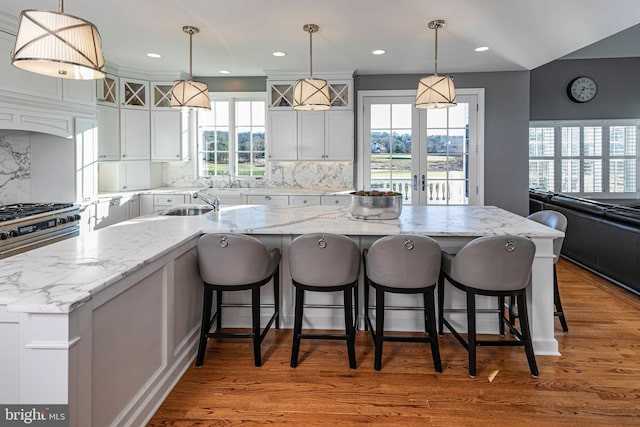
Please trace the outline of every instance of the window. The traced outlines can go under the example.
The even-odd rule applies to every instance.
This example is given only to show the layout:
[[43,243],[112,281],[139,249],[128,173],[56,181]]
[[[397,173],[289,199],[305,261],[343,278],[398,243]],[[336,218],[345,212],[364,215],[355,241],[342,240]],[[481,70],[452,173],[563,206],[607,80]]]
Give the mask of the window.
[[199,164],[198,163],[198,176],[212,176],[227,175],[239,177],[265,176],[265,134],[266,104],[264,99],[259,99],[254,95],[250,98],[243,98],[237,97],[225,99],[211,99],[211,111],[198,111],[197,116]]
[[638,122],[634,120],[616,120],[611,121],[559,122],[552,123],[532,122],[529,131],[529,185],[544,190],[566,193],[576,193],[580,195],[638,197],[638,146],[640,142],[637,137],[638,131]]

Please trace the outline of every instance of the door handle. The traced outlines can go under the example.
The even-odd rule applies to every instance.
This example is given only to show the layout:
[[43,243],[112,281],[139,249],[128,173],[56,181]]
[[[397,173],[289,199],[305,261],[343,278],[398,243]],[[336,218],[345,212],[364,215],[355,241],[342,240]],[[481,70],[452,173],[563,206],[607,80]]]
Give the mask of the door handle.
[[422,191],[425,191],[425,175],[423,174],[421,178],[421,183]]
[[413,189],[414,191],[418,191],[417,175],[414,174],[413,179]]

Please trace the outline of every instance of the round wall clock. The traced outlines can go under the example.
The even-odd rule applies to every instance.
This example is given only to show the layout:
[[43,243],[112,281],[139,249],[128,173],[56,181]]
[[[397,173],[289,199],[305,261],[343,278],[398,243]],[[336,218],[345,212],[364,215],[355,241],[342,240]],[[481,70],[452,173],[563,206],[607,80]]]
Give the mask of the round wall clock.
[[570,81],[567,87],[567,94],[570,99],[575,102],[579,103],[583,103],[587,102],[591,100],[596,96],[597,92],[597,84],[592,78],[584,76],[580,76]]

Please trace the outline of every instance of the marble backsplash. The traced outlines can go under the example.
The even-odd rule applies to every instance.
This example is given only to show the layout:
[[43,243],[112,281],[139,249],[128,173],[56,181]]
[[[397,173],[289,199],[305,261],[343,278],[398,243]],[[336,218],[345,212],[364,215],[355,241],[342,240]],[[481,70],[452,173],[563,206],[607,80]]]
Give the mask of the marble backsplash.
[[[295,162],[270,162],[267,176],[263,179],[248,178],[246,179],[230,180],[228,176],[212,177],[212,185],[216,187],[269,188],[315,188],[338,189],[353,189],[353,162]],[[205,186],[209,184],[207,180],[194,178],[195,173],[193,162],[171,162],[165,164],[163,168],[163,183],[168,186],[182,187]]]
[[0,205],[22,202],[30,200],[31,174],[31,151],[30,133],[24,131],[4,130],[0,130]]

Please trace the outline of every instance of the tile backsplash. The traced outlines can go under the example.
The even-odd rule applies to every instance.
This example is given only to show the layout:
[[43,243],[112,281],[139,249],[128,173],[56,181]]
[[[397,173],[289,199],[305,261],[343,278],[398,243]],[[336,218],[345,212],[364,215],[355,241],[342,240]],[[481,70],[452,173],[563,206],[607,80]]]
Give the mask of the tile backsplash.
[[[238,180],[230,180],[228,176],[213,177],[212,181],[213,187],[225,187],[230,185],[235,187],[306,188],[346,189],[353,189],[353,162],[348,161],[340,162],[292,162],[270,162],[268,174],[264,179],[242,178]],[[193,162],[171,162],[165,164],[163,170],[163,181],[166,186],[187,187],[209,185],[205,179],[193,179],[195,173]]]

